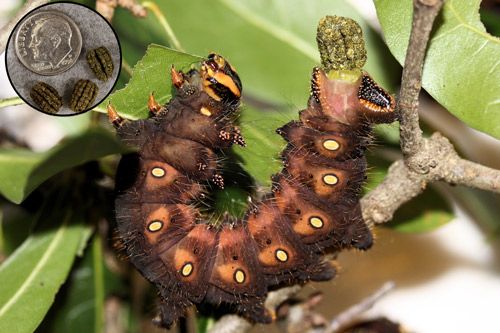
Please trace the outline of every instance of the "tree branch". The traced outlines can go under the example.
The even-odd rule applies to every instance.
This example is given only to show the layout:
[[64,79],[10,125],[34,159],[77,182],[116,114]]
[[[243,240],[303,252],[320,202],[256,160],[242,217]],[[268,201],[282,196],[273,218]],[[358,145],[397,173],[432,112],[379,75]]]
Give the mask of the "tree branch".
[[[395,211],[403,204],[419,194],[424,190],[429,182],[442,181],[454,185],[463,185],[494,192],[500,193],[500,170],[493,169],[461,158],[457,153],[447,138],[438,133],[434,133],[431,137],[422,141],[421,150],[412,157],[413,161],[406,164],[404,160],[395,161],[390,167],[384,181],[362,198],[361,204],[365,221],[370,225],[383,223],[391,220]],[[418,166],[418,171],[413,170],[407,165],[412,163]]]
[[403,70],[401,87],[398,105],[398,110],[400,114],[400,127],[401,147],[402,151],[405,156],[410,156],[418,152],[422,145],[422,131],[419,126],[418,107],[418,99],[421,88],[421,84],[423,65],[425,55],[430,33],[435,19],[443,4],[443,0],[414,0],[414,7],[412,27]]
[[443,0],[414,0],[414,11],[412,29],[403,72],[402,83],[398,105],[400,116],[400,130],[401,148],[405,159],[397,161],[392,164],[384,181],[361,200],[364,220],[370,225],[383,223],[391,220],[395,211],[403,204],[419,194],[424,190],[429,182],[442,181],[453,185],[457,184],[500,193],[500,171],[460,158],[452,145],[447,138],[438,133],[434,133],[430,138],[422,138],[422,131],[419,126],[418,109],[419,105],[418,99],[421,88],[422,71],[425,52],[433,22],[443,3]]
[[[215,323],[213,327],[207,333],[239,333],[248,331],[252,326],[249,322],[242,318],[236,315],[225,315]],[[281,303],[290,298],[300,291],[302,287],[298,285],[284,288],[269,293],[265,303],[267,309],[272,313],[274,318],[276,309]]]
[[139,17],[145,17],[147,13],[144,7],[136,2],[136,0],[96,0],[96,10],[111,23],[116,7],[121,7],[126,9],[131,12],[134,16]]
[[341,313],[334,318],[330,323],[330,325],[321,333],[332,333],[337,332],[341,329],[351,324],[357,319],[365,312],[372,308],[376,303],[390,291],[395,288],[395,283],[392,281],[390,281],[385,283],[382,287],[375,292],[364,299],[359,303],[354,305]]

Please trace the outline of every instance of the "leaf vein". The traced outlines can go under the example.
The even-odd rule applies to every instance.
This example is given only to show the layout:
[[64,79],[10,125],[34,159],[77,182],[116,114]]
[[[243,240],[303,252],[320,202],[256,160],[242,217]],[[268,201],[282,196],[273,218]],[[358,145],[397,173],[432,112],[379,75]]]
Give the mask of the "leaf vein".
[[31,284],[43,267],[47,262],[59,244],[63,239],[63,235],[66,230],[68,219],[69,221],[69,213],[64,220],[61,226],[54,237],[46,251],[36,265],[32,271],[12,297],[0,309],[0,317],[2,317],[22,295],[25,291]]
[[466,28],[486,38],[495,43],[499,43],[500,45],[500,39],[493,36],[484,31],[482,31],[473,26],[464,20],[456,10],[453,5],[453,1],[449,1],[448,3],[448,7],[458,21]]
[[291,46],[315,62],[319,62],[319,54],[315,47],[314,47],[295,34],[253,13],[253,11],[243,6],[238,2],[227,0],[218,0],[235,13],[251,24],[273,36],[279,40]]

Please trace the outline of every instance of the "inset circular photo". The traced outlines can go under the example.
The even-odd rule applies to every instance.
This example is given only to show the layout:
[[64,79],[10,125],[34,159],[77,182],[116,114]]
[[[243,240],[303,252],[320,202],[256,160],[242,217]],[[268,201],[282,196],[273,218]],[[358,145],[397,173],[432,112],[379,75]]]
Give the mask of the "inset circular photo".
[[80,114],[91,109],[100,103],[109,95],[117,81],[121,66],[122,56],[118,38],[110,24],[98,13],[84,5],[68,2],[59,2],[41,6],[28,13],[19,21],[9,37],[6,49],[6,68],[9,79],[16,92],[27,104],[40,111],[50,115],[65,116]]

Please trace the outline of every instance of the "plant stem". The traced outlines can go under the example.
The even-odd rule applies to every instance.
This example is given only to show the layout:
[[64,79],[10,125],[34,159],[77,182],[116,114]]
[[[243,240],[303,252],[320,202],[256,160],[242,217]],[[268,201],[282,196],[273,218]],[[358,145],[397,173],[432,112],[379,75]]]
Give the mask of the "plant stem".
[[11,106],[20,105],[26,103],[19,97],[12,97],[10,98],[0,99],[0,108]]
[[387,282],[380,288],[375,292],[364,299],[360,302],[356,304],[344,311],[339,314],[331,321],[329,326],[322,333],[331,333],[338,332],[342,328],[347,326],[358,320],[362,314],[370,309],[382,298],[390,291],[395,288],[395,283],[392,281]]
[[175,49],[179,51],[184,52],[184,50],[181,45],[174,33],[166,18],[161,11],[157,4],[149,1],[142,2],[143,7],[153,12],[164,29],[171,44]]
[[110,22],[111,22],[115,12],[116,7],[121,7],[131,12],[134,16],[139,17],[146,17],[146,11],[141,5],[137,4],[136,0],[96,0],[96,4],[95,6],[97,11]]
[[126,74],[130,77],[132,76],[132,68],[128,62],[123,58],[122,59],[122,68]]
[[422,75],[424,59],[431,29],[433,25],[434,20],[442,6],[444,0],[415,0],[411,33],[403,70],[402,78],[402,82],[398,104],[398,108],[400,115],[400,125],[401,147],[402,151],[405,156],[410,156],[419,151],[422,145],[422,131],[419,126],[419,121],[418,110],[419,104],[418,99],[421,88]]
[[92,242],[92,253],[94,277],[95,299],[95,332],[97,333],[102,332],[104,325],[104,301],[105,297],[104,286],[103,260],[103,256],[101,239],[100,235],[96,233]]
[[500,171],[460,158],[450,141],[439,133],[435,133],[429,138],[422,138],[422,131],[419,126],[418,109],[419,105],[418,98],[421,89],[422,73],[425,52],[434,20],[443,4],[443,0],[414,0],[414,11],[412,29],[403,72],[399,104],[401,147],[405,159],[394,162],[390,167],[389,171],[383,182],[362,198],[361,202],[364,218],[368,225],[383,223],[390,221],[395,211],[403,204],[423,192],[429,182],[442,181],[453,185],[457,184],[500,193]]

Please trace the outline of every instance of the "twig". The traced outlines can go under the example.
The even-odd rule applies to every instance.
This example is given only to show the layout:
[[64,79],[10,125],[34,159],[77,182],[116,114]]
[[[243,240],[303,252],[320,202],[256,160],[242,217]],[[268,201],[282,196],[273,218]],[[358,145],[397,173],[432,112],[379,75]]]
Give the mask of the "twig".
[[9,36],[11,32],[14,28],[18,21],[25,15],[29,12],[37,7],[49,2],[49,0],[28,0],[23,6],[16,14],[15,16],[10,19],[8,23],[3,26],[0,30],[0,53],[4,52],[7,42]]
[[249,330],[252,326],[249,322],[242,318],[236,315],[225,315],[216,322],[208,331],[208,333],[234,333],[245,332]]
[[115,10],[118,6],[126,9],[130,11],[134,16],[139,17],[145,17],[147,13],[145,9],[139,4],[137,4],[136,0],[96,0],[96,10],[104,17],[110,22],[111,22],[114,15]]
[[123,316],[121,311],[122,307],[120,303],[121,303],[119,298],[115,296],[111,296],[105,301],[104,310],[105,321],[105,326],[103,332],[106,333],[124,333],[125,330],[122,324],[126,319]]
[[271,292],[268,296],[265,303],[266,307],[267,308],[274,314],[275,309],[282,303],[286,300],[295,295],[303,288],[299,285],[295,285],[290,287],[284,288]]
[[331,321],[329,326],[322,333],[332,333],[336,332],[340,329],[350,324],[355,320],[362,314],[374,306],[375,303],[377,302],[396,286],[393,281],[389,281],[384,284],[381,288],[374,293],[368,297],[364,299],[359,303],[349,308],[338,315]]
[[291,299],[287,300],[280,305],[277,310],[277,323],[280,330],[285,333],[302,333],[306,332],[311,333],[322,333],[329,323],[322,314],[315,311],[315,308],[324,300],[324,295],[320,292],[315,292],[303,300]]
[[142,3],[144,7],[153,12],[154,15],[156,16],[164,30],[171,45],[178,51],[185,52],[167,20],[156,3],[150,1],[146,1]]
[[440,181],[455,185],[462,185],[490,191],[500,193],[500,171],[460,158],[447,138],[438,133],[434,133],[429,139],[424,139],[421,150],[411,158],[419,161],[419,169],[426,172],[417,172],[409,168],[407,163],[403,160],[396,161],[390,167],[384,181],[362,198],[361,202],[364,220],[370,225],[383,223],[391,220],[394,213],[400,206],[422,192],[429,182]]
[[146,11],[141,4],[137,4],[135,0],[118,0],[118,6],[119,6],[131,12],[134,16],[139,17],[144,17],[147,15]]
[[128,62],[123,58],[122,59],[122,68],[127,75],[131,77],[133,72],[132,68]]
[[401,147],[405,159],[397,161],[392,164],[384,181],[361,200],[364,218],[369,225],[387,222],[391,220],[394,213],[400,206],[422,192],[429,182],[438,181],[467,186],[500,193],[500,171],[460,158],[452,145],[447,138],[438,133],[434,133],[430,138],[423,138],[418,121],[418,97],[420,93],[423,63],[426,47],[433,22],[444,0],[414,0],[414,9],[413,24],[403,72],[402,83],[399,102]]
[[21,98],[17,97],[10,97],[12,98],[8,98],[0,99],[0,108],[6,107],[8,106],[12,106],[24,104],[24,102]]
[[398,103],[398,107],[400,114],[400,124],[401,148],[404,155],[413,155],[419,151],[422,145],[422,131],[419,126],[418,107],[418,98],[421,88],[423,63],[431,29],[434,21],[443,4],[443,0],[414,0],[414,8],[412,26],[402,77],[402,84]]
[[[208,332],[209,333],[239,333],[248,331],[252,326],[249,322],[242,318],[236,315],[225,315],[214,324]],[[296,285],[291,287],[283,288],[269,293],[265,304],[267,309],[271,311],[274,315],[276,309],[280,304],[294,295],[301,289],[301,286]]]

